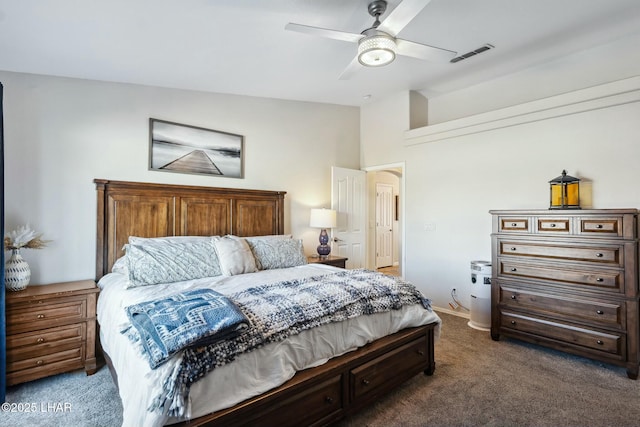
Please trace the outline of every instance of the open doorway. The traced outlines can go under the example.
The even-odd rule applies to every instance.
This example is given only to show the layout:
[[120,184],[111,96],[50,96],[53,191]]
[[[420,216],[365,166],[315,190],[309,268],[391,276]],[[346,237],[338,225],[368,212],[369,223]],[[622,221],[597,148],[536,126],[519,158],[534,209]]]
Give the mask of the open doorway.
[[404,199],[403,195],[404,187],[404,163],[377,166],[363,169],[367,172],[367,184],[368,198],[367,207],[369,222],[367,244],[368,265],[372,268],[390,275],[404,276],[404,229],[403,225],[404,213],[403,209]]

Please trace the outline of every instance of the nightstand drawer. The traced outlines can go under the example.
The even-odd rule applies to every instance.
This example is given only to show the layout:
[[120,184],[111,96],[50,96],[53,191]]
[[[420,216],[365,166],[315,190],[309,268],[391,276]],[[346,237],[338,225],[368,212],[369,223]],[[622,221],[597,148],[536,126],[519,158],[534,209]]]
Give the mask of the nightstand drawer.
[[609,333],[583,328],[562,323],[534,317],[523,316],[512,313],[504,312],[501,315],[501,327],[538,335],[595,350],[622,356],[622,349],[625,348],[625,335],[622,333]]
[[56,323],[79,321],[83,320],[86,316],[86,298],[82,297],[73,301],[68,299],[63,302],[54,302],[39,304],[35,303],[13,308],[7,311],[7,328],[8,332],[13,332],[14,330],[23,329],[31,330],[39,328],[47,328]]
[[53,349],[63,346],[78,346],[85,340],[86,332],[86,323],[82,323],[13,335],[8,335],[6,339],[7,347],[7,357],[13,359],[22,359],[32,357],[43,354],[51,353]]
[[7,357],[7,372],[13,372],[31,368],[41,368],[58,362],[69,361],[77,361],[78,366],[82,367],[81,358],[82,360],[82,350],[81,346],[76,346],[76,347],[61,351],[20,360],[14,361]]
[[48,376],[83,368],[83,364],[84,356],[82,348],[75,348],[41,357],[29,359],[15,363],[7,363],[7,384],[8,386],[33,380]]

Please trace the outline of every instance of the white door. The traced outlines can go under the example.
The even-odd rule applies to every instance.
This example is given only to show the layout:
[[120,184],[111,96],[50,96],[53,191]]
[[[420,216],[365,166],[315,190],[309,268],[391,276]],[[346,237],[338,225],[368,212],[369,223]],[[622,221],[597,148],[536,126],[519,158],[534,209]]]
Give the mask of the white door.
[[393,190],[392,185],[377,183],[376,188],[376,268],[391,266],[393,263],[392,253],[393,239],[393,220],[392,216],[393,212],[392,206]]
[[365,268],[366,240],[366,212],[365,208],[366,186],[366,175],[364,171],[332,167],[332,209],[337,210],[337,226],[333,231],[333,245],[332,254],[347,257],[346,268]]

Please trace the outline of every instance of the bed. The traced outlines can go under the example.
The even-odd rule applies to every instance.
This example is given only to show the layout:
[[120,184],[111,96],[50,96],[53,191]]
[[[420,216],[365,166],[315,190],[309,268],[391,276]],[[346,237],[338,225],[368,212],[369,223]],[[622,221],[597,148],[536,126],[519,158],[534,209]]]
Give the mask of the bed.
[[284,192],[171,185],[102,180],[97,179],[97,241],[96,278],[101,288],[98,304],[98,318],[102,350],[123,402],[123,426],[144,425],[232,426],[251,425],[325,425],[333,423],[369,405],[395,387],[418,373],[434,374],[434,342],[439,332],[440,320],[434,312],[416,304],[320,325],[238,355],[233,362],[222,364],[191,385],[180,416],[160,410],[147,410],[163,391],[168,377],[180,364],[180,358],[171,358],[156,369],[150,369],[149,363],[121,332],[127,318],[123,307],[142,301],[197,289],[213,289],[226,295],[235,295],[249,289],[254,290],[257,284],[272,286],[299,281],[309,283],[319,277],[345,279],[369,272],[349,271],[326,265],[300,263],[286,268],[259,268],[244,274],[218,275],[127,289],[128,271],[123,267],[124,247],[134,235],[143,241],[182,240],[179,236],[199,242],[212,236],[238,236],[234,239],[273,245],[280,239],[290,246],[295,239],[284,235]]

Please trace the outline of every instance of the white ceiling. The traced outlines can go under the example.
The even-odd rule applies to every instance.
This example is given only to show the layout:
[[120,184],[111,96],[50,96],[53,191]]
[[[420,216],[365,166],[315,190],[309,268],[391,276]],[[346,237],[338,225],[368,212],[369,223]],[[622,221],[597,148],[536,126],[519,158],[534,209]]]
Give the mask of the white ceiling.
[[[0,70],[41,74],[265,97],[362,106],[366,94],[375,99],[401,90],[416,90],[435,95],[458,89],[614,40],[640,31],[640,0],[433,0],[397,35],[401,38],[464,53],[490,42],[496,49],[457,63],[434,63],[402,56],[386,67],[361,69],[347,81],[337,79],[356,54],[356,44],[285,31],[284,26],[290,22],[356,33],[370,27],[373,21],[367,11],[368,0],[0,0]],[[389,0],[388,14],[401,0]]]

